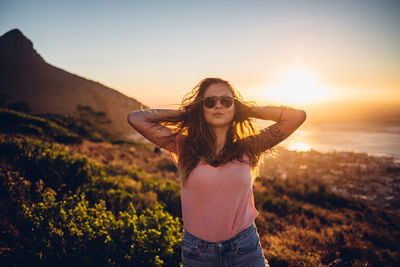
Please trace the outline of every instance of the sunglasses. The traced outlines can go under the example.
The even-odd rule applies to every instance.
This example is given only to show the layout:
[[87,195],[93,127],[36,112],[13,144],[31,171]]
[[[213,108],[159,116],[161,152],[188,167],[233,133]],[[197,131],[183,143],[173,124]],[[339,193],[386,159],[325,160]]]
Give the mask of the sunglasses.
[[203,102],[204,106],[211,109],[212,108],[216,106],[218,99],[220,102],[223,107],[228,108],[233,105],[234,98],[230,96],[225,96],[219,97],[211,96],[203,99]]

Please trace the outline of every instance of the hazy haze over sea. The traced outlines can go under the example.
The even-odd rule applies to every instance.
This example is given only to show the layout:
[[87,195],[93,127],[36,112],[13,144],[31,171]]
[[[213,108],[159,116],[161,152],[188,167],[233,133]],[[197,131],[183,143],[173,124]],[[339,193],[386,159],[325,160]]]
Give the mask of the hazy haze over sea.
[[311,126],[306,129],[298,129],[295,133],[282,143],[282,146],[289,149],[296,144],[303,144],[307,145],[312,149],[323,152],[336,151],[349,151],[367,153],[371,155],[393,157],[396,161],[400,161],[400,125],[390,125],[384,126],[371,124],[363,122],[344,122],[340,123],[325,123]]

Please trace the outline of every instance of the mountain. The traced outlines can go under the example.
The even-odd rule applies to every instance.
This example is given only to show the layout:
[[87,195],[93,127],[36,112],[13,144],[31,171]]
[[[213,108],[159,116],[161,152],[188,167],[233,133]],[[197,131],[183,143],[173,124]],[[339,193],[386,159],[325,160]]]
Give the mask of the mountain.
[[122,137],[132,136],[135,132],[129,125],[126,120],[127,113],[138,109],[147,107],[138,101],[100,83],[89,80],[56,67],[49,64],[36,52],[31,41],[18,29],[14,29],[0,36],[0,91],[6,92],[12,102],[21,101],[27,102],[30,106],[33,113],[52,113],[61,114],[69,116],[77,116],[78,114],[76,107],[79,104],[92,107],[95,111],[103,111],[111,121],[110,131],[116,135]]

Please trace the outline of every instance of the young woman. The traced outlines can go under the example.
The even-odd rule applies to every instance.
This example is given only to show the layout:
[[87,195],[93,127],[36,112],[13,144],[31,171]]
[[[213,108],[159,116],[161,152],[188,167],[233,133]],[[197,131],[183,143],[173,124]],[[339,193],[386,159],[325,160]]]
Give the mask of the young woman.
[[[184,99],[179,110],[157,109],[143,110],[129,113],[127,119],[131,126],[153,143],[169,151],[178,169],[181,185],[182,217],[183,221],[182,256],[183,267],[198,266],[255,266],[269,266],[263,254],[255,222],[258,212],[254,206],[253,185],[254,176],[252,172],[256,168],[261,154],[281,142],[295,131],[306,120],[306,113],[302,110],[285,107],[257,106],[244,103],[238,94],[228,82],[219,78],[205,78]],[[275,121],[276,123],[257,133],[252,118]]]

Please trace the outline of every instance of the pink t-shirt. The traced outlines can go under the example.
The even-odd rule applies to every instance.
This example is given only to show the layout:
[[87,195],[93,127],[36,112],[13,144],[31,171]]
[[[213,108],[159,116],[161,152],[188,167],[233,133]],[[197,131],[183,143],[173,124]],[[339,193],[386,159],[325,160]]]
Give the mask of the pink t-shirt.
[[[242,163],[237,160],[232,161],[218,167],[214,167],[200,160],[197,166],[192,170],[184,187],[181,185],[182,218],[185,230],[197,237],[210,242],[216,242],[229,239],[248,227],[253,223],[258,214],[254,204],[253,187],[251,173],[251,166],[245,163]],[[178,161],[182,142],[184,137],[180,134],[177,137],[177,147],[178,155],[170,151],[174,163],[178,168]]]

